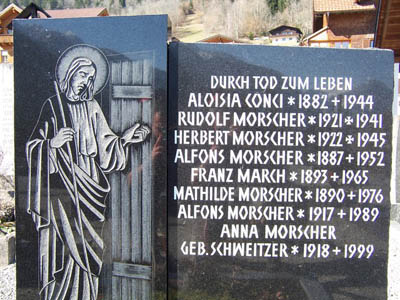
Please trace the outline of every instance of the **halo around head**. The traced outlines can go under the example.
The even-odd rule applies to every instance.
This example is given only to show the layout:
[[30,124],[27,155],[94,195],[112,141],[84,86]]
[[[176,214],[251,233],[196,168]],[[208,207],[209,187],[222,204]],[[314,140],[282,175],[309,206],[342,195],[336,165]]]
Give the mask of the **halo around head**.
[[68,48],[62,53],[57,62],[55,72],[56,78],[59,85],[64,78],[69,67],[74,59],[81,57],[86,58],[90,60],[95,64],[96,68],[96,78],[94,84],[94,94],[100,93],[105,86],[108,80],[109,76],[109,65],[106,57],[102,51],[95,47],[83,44],[78,44]]

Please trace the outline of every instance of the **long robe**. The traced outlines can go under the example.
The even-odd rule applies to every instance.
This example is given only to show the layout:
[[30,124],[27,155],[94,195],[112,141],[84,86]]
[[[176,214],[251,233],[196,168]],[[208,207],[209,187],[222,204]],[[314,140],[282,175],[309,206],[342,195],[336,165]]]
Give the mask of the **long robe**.
[[[98,280],[102,266],[104,244],[102,238],[102,231],[105,219],[104,212],[106,206],[105,202],[110,186],[105,173],[124,169],[127,161],[128,151],[122,144],[121,138],[112,132],[96,100],[71,102],[64,98],[62,104],[67,127],[74,129],[74,140],[57,149],[50,146],[50,141],[63,126],[61,109],[55,96],[45,101],[34,130],[26,146],[27,159],[29,169],[28,204],[28,212],[31,216],[39,234],[39,271],[41,299],[50,300],[74,299],[93,300],[97,299],[98,289]],[[70,162],[70,153],[72,155],[73,167]]]

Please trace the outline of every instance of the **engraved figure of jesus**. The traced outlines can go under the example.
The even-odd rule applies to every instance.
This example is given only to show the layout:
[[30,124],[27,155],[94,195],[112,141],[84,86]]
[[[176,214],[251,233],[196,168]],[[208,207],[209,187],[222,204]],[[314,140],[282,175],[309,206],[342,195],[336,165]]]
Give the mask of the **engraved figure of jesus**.
[[[119,136],[111,130],[99,104],[94,97],[107,82],[108,77],[98,71],[98,65],[102,64],[101,71],[109,64],[99,49],[85,45],[79,45],[82,51],[65,52],[66,59],[59,61],[57,68],[64,68],[65,72],[57,69],[58,81],[55,85],[56,95],[46,100],[41,110],[41,114],[26,146],[26,150],[29,169],[28,202],[28,213],[31,214],[39,236],[39,263],[40,297],[46,300],[76,299],[96,300],[98,296],[99,276],[102,268],[104,246],[102,231],[105,220],[106,199],[111,187],[105,174],[125,169],[129,151],[134,151],[130,145],[144,142],[151,131],[149,127],[138,123]],[[102,84],[95,83],[100,74]],[[74,55],[81,52],[85,55]]]

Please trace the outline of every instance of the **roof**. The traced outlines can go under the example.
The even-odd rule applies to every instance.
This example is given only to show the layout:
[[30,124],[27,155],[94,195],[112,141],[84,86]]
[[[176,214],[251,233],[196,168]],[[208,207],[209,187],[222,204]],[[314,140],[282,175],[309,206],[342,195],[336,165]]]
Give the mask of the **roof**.
[[[107,16],[109,15],[107,9],[101,7],[93,8],[73,9],[51,10],[44,10],[40,7],[33,3],[29,4],[24,10],[20,10],[20,13],[15,18],[22,18],[26,19],[33,18],[73,18],[88,17]],[[12,22],[8,26],[9,29],[12,29]]]
[[[107,9],[103,7],[98,7],[94,8],[70,9],[50,10],[46,10],[47,13],[53,18],[73,18],[90,17],[103,16],[107,16],[109,15]],[[39,13],[40,18],[45,18],[45,16],[41,13]]]
[[16,5],[12,3],[9,5],[1,11],[0,12],[0,17],[9,13],[13,13],[14,12],[19,13],[23,10]]
[[347,12],[368,11],[375,10],[375,0],[313,0],[314,6],[314,13],[319,13],[330,12],[332,13]]
[[278,35],[282,33],[282,32],[286,30],[290,30],[295,32],[301,35],[302,33],[303,32],[299,29],[298,28],[285,25],[283,25],[278,27],[277,27],[269,31],[270,34],[273,35]]
[[315,37],[316,36],[317,36],[323,32],[330,29],[328,28],[330,27],[326,26],[317,31],[304,38],[303,41],[307,41]]
[[[351,41],[351,35],[337,35],[328,27],[330,26],[326,26],[317,31],[303,39],[303,43],[309,43],[314,42],[313,40],[315,39],[315,42],[322,43],[333,43],[338,42]],[[369,39],[373,38],[373,34],[365,34],[364,37]],[[321,37],[324,39],[319,39],[322,34],[326,34],[325,35]]]
[[199,41],[200,42],[217,43],[245,43],[242,41],[238,40],[219,34],[215,34],[217,35],[214,35]]
[[400,28],[400,0],[381,0],[380,6],[378,11],[377,18],[374,45],[375,47],[394,50],[395,56],[395,61],[400,63],[400,34],[399,36]]

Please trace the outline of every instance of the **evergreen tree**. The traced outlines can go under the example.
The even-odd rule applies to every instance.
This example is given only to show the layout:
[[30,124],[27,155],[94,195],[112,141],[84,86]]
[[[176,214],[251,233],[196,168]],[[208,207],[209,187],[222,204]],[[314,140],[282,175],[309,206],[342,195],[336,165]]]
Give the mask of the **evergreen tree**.
[[48,0],[49,4],[48,4],[51,10],[52,9],[57,9],[59,6],[58,0]]
[[1,0],[1,4],[2,8],[5,8],[10,4],[10,0]]
[[279,12],[283,12],[286,8],[289,0],[266,0],[268,5],[269,6],[272,13],[273,14],[277,13],[279,10]]
[[75,0],[74,3],[75,3],[74,7],[77,8],[83,8],[84,6],[83,0]]
[[75,4],[74,7],[77,8],[82,8],[91,7],[92,1],[90,0],[75,0]]

